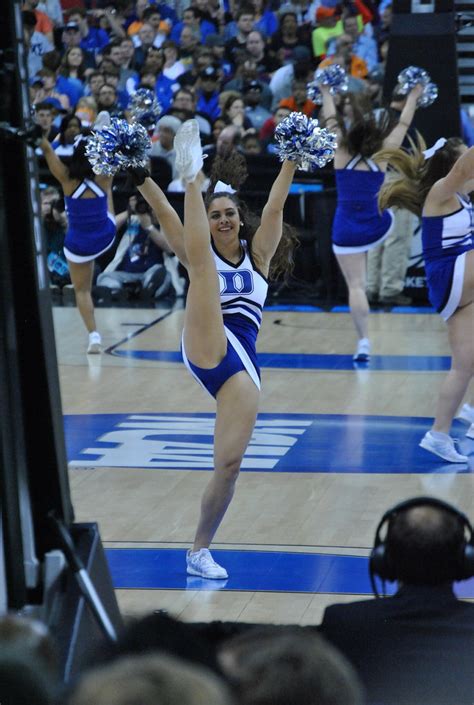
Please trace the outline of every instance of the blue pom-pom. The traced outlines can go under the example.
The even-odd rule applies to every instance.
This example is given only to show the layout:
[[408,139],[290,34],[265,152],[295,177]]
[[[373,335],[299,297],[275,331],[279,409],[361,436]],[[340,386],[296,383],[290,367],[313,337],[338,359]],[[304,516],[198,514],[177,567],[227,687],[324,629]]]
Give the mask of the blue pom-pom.
[[130,109],[132,120],[141,124],[148,129],[154,127],[162,112],[162,108],[157,99],[154,92],[149,89],[143,88],[137,90],[133,95],[131,101]]
[[151,147],[151,140],[145,127],[138,123],[129,123],[125,120],[112,118],[110,126],[105,127],[93,133],[88,137],[85,152],[95,174],[101,175],[112,176],[119,171],[132,167],[144,167],[147,162],[147,152]]
[[406,95],[418,84],[423,84],[423,92],[417,101],[417,107],[427,107],[433,103],[438,97],[438,89],[437,85],[431,82],[431,78],[427,71],[419,67],[413,66],[409,66],[400,72],[398,76],[398,90],[401,94]]
[[308,98],[317,104],[322,104],[322,97],[319,85],[328,85],[331,95],[348,91],[348,77],[346,71],[338,64],[332,64],[324,68],[315,70],[315,80],[307,84],[307,90]]
[[317,120],[308,117],[302,113],[292,112],[289,116],[280,122],[275,131],[275,138],[278,143],[278,153],[281,161],[288,160],[297,162],[299,168],[306,171],[313,171],[324,166],[333,159],[337,145],[336,140],[336,135],[330,132],[325,128],[320,128]]
[[427,107],[434,103],[438,96],[438,88],[436,84],[430,82],[424,86],[423,94],[418,98],[417,105],[420,107]]

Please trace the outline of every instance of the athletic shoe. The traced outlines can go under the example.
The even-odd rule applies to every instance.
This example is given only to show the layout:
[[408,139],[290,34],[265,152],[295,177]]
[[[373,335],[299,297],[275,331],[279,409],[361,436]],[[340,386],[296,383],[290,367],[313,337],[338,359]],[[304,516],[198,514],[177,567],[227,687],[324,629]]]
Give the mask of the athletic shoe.
[[454,440],[447,434],[442,434],[443,438],[435,437],[431,431],[428,431],[421,441],[419,445],[426,450],[435,454],[447,461],[454,463],[468,463],[468,457],[458,453],[454,446]]
[[457,416],[459,418],[467,421],[472,424],[474,424],[474,407],[466,403],[461,408]]
[[474,439],[474,423],[472,423],[466,433],[466,437],[472,439]]
[[102,352],[101,339],[101,335],[96,331],[94,331],[89,334],[89,343],[87,351],[88,354],[99,354]]
[[174,139],[174,148],[176,153],[175,164],[176,169],[180,177],[185,181],[190,182],[194,181],[196,177],[201,170],[203,165],[203,158],[199,130],[199,124],[196,119],[190,119],[183,123],[179,128]]
[[353,356],[353,360],[357,362],[368,362],[370,358],[371,347],[370,342],[368,338],[361,338],[358,342],[357,350]]
[[226,570],[215,562],[209,550],[205,548],[203,548],[195,552],[189,550],[186,557],[187,567],[187,573],[193,575],[208,579],[228,579],[228,574]]

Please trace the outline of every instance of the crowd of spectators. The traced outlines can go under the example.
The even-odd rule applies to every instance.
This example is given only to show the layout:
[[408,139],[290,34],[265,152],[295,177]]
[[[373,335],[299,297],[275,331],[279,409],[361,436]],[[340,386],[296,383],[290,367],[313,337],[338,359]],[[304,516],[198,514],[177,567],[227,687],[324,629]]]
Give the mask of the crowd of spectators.
[[[235,148],[247,155],[265,156],[276,170],[275,126],[294,109],[317,118],[321,109],[308,99],[306,83],[313,78],[316,67],[338,61],[344,64],[350,76],[350,92],[380,96],[389,27],[391,0],[311,0],[295,2],[252,0],[184,0],[177,2],[146,0],[25,0],[22,13],[30,88],[30,100],[36,118],[59,157],[67,161],[73,152],[76,136],[92,127],[99,114],[105,110],[112,117],[130,119],[131,98],[140,87],[153,90],[162,110],[152,134],[151,162],[160,156],[161,186],[171,192],[183,191],[174,167],[173,138],[180,124],[191,117],[198,118],[202,142],[209,157]],[[66,216],[52,221],[54,210],[49,214],[46,231],[57,230],[49,251],[57,248],[57,231]],[[126,194],[115,210],[121,211],[131,193]],[[212,158],[205,162],[205,171],[211,166]],[[47,177],[44,185],[55,186]],[[111,262],[104,261],[101,270]]]

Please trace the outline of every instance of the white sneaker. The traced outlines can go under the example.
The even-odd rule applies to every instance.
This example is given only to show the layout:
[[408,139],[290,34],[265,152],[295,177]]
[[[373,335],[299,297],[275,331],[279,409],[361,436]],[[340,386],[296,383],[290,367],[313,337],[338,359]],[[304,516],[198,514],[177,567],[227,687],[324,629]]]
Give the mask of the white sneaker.
[[101,335],[96,331],[94,331],[89,334],[89,343],[87,351],[88,354],[99,354],[102,352],[101,339]]
[[358,342],[357,350],[353,356],[353,360],[359,362],[367,362],[370,360],[371,346],[370,342],[368,338],[361,338]]
[[467,421],[472,424],[474,423],[474,407],[466,403],[461,408],[457,416],[459,418]]
[[201,170],[203,165],[203,158],[199,130],[199,124],[196,119],[190,119],[183,123],[179,128],[174,139],[174,147],[176,154],[175,163],[176,169],[180,177],[185,181],[190,182],[194,181],[196,177]]
[[465,435],[466,435],[467,438],[474,439],[474,423],[472,423],[467,431]]
[[433,453],[446,460],[453,463],[468,463],[468,457],[457,452],[454,446],[454,440],[447,434],[443,434],[443,438],[436,438],[431,431],[428,431],[421,441],[419,445],[426,450]]
[[187,573],[191,575],[199,576],[203,578],[212,579],[228,579],[228,574],[226,570],[215,562],[209,550],[205,548],[203,548],[195,552],[189,550],[186,557],[187,567]]

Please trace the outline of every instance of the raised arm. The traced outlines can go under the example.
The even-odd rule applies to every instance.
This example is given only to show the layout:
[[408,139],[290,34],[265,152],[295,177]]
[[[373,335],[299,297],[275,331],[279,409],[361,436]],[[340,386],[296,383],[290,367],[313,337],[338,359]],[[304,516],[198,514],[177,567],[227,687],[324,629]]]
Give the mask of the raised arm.
[[51,174],[58,180],[62,187],[69,181],[69,172],[67,166],[62,162],[54,151],[51,145],[47,139],[44,136],[39,145],[42,151]]
[[424,212],[428,215],[434,215],[443,214],[444,210],[444,203],[454,197],[456,193],[466,193],[472,191],[474,176],[474,146],[464,152],[455,163],[448,174],[433,185],[429,192],[425,203]]
[[272,258],[276,251],[282,235],[283,219],[283,210],[296,169],[296,162],[287,160],[282,163],[280,171],[273,184],[266,204],[262,212],[262,216],[260,225],[256,232],[252,241],[252,253],[263,272],[267,272]]
[[423,91],[423,85],[417,84],[408,94],[405,104],[397,124],[388,135],[383,142],[383,148],[392,147],[400,147],[412,122],[417,106],[417,101]]
[[167,241],[170,248],[177,256],[181,263],[185,266],[187,262],[185,252],[183,234],[183,226],[178,215],[159,186],[155,183],[146,170],[135,169],[130,171],[131,174],[139,191],[152,208],[160,224],[161,231]]
[[336,137],[339,143],[342,135],[342,134],[337,115],[337,111],[333,96],[330,92],[329,86],[320,83],[319,87],[322,97],[322,110],[325,122],[325,126],[333,133],[336,134]]

